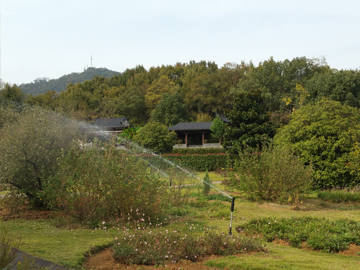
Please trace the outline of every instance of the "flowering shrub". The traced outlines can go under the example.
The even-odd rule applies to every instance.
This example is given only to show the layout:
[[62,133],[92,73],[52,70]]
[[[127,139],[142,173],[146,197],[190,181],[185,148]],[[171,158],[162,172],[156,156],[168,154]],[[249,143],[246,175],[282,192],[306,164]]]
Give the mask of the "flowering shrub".
[[113,248],[114,252],[114,257],[118,262],[128,264],[140,264],[149,265],[162,264],[168,261],[173,262],[177,262],[181,260],[186,259],[193,261],[198,261],[201,257],[212,254],[227,255],[248,251],[263,251],[264,249],[261,245],[259,239],[252,239],[240,236],[230,238],[223,233],[219,234],[211,231],[211,229],[206,227],[201,227],[194,224],[187,224],[186,226],[170,230],[153,231],[150,229],[143,230],[124,228],[119,237],[115,239]]
[[73,151],[61,158],[59,172],[53,177],[49,181],[46,187],[45,195],[51,197],[52,207],[56,209],[62,209],[79,220],[91,224],[96,224],[103,220],[109,220],[126,216],[130,220],[137,217],[137,213],[131,209],[141,208],[144,214],[143,218],[148,222],[151,222],[162,216],[163,205],[163,200],[167,191],[164,187],[164,182],[155,174],[150,171],[147,162],[134,156],[115,156],[111,148],[101,152],[95,149],[84,151]]

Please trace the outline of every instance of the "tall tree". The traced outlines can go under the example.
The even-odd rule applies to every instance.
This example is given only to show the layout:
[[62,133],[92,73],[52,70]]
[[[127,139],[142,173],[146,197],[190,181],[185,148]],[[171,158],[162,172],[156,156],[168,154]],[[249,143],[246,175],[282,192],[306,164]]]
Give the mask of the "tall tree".
[[266,110],[266,106],[261,90],[249,90],[251,91],[241,93],[235,96],[232,109],[225,113],[227,119],[230,120],[225,129],[224,138],[225,136],[224,148],[230,150],[228,152],[237,153],[248,147],[254,148],[261,147],[264,141],[267,141],[275,135],[275,127],[269,122],[270,117]]
[[171,126],[176,124],[180,122],[184,122],[189,121],[189,115],[188,117],[187,106],[183,102],[178,92],[171,96],[169,93],[163,95],[159,103],[156,107],[151,117],[154,121],[165,124],[167,126]]

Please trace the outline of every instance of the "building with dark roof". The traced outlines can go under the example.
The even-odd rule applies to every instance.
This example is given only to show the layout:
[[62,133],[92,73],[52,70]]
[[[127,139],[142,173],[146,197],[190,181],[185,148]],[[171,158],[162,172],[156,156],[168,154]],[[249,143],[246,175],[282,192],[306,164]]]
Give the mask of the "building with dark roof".
[[178,141],[174,148],[196,147],[213,148],[217,148],[221,147],[219,139],[212,137],[210,127],[213,122],[182,122],[168,128],[169,130],[177,133],[178,137]]
[[96,118],[93,122],[92,124],[101,130],[116,133],[121,133],[124,129],[129,127],[130,126],[129,122],[126,117],[122,117],[118,118]]

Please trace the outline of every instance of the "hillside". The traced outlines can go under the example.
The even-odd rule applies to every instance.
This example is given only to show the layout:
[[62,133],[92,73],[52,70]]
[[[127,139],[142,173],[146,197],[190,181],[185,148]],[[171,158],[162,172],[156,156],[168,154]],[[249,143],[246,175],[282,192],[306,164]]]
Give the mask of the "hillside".
[[53,79],[49,80],[45,78],[36,79],[34,82],[26,84],[22,84],[19,86],[22,90],[24,92],[28,94],[37,95],[47,93],[45,92],[53,90],[59,92],[66,90],[66,86],[71,83],[75,84],[79,82],[83,82],[87,80],[90,80],[94,78],[94,76],[106,77],[108,78],[119,74],[119,72],[109,70],[105,68],[98,68],[90,67],[83,71],[85,72],[77,73],[72,73],[61,77],[57,79]]

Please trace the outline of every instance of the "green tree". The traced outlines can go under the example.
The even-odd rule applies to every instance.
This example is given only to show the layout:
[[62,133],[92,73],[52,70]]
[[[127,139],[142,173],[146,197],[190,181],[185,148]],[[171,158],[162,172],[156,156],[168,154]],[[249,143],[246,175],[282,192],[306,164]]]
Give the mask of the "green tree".
[[317,102],[324,98],[327,98],[332,100],[339,101],[344,104],[356,107],[360,107],[360,71],[342,70],[340,71],[336,71],[324,73],[320,73],[315,75],[306,83],[305,87],[310,95],[309,101],[313,102],[311,103]]
[[165,124],[167,126],[171,126],[176,124],[180,122],[184,122],[189,121],[189,115],[188,117],[187,106],[183,102],[178,92],[173,95],[167,94],[163,95],[159,103],[156,107],[151,117],[154,121]]
[[225,129],[226,124],[223,122],[219,116],[215,116],[217,117],[212,121],[212,123],[210,127],[211,132],[212,130],[212,134],[211,135],[216,138],[219,138],[221,144],[221,139],[222,139],[224,135]]
[[328,100],[323,100],[315,104],[303,106],[292,114],[289,124],[282,127],[279,132],[275,137],[276,143],[290,147],[302,160],[306,164],[313,163],[313,173],[314,185],[316,188],[329,187],[342,187],[356,184],[354,179],[351,175],[351,170],[345,166],[349,159],[349,154],[354,148],[354,143],[360,139],[360,130],[359,126],[360,117],[359,110],[353,107],[341,104],[340,102]]
[[177,137],[176,132],[169,132],[167,126],[157,122],[151,122],[142,127],[138,134],[133,137],[133,141],[148,149],[152,150],[157,153],[163,153],[172,151],[172,147]]
[[204,195],[208,195],[210,191],[210,187],[211,181],[209,177],[208,170],[206,170],[205,175],[203,181],[203,191]]
[[[324,73],[329,71],[329,68],[324,60],[320,59],[308,59],[304,57],[298,57],[291,60],[276,61],[271,57],[270,59],[260,63],[256,68],[252,63],[248,68],[246,75],[240,79],[239,84],[230,91],[233,93],[245,92],[254,89],[261,89],[269,111],[278,111],[286,108],[285,102],[280,101],[284,98],[289,98],[296,104],[300,103],[296,98],[298,93],[294,90],[297,84],[305,85],[306,81],[308,80],[317,73]],[[294,106],[291,103],[290,109]]]
[[54,174],[57,168],[57,158],[68,151],[72,145],[74,139],[80,138],[80,126],[76,123],[65,118],[53,112],[46,111],[37,107],[23,109],[17,121],[5,124],[0,131],[0,180],[11,185],[27,196],[34,207],[44,206],[46,202],[45,194],[42,193],[43,187],[49,177]]
[[267,141],[275,135],[275,127],[269,122],[270,117],[266,110],[266,107],[264,99],[260,90],[249,90],[251,91],[238,93],[234,99],[233,108],[225,114],[230,123],[226,125],[224,137],[225,137],[224,148],[233,153],[237,153],[248,147],[254,148],[261,147],[264,141]]
[[2,89],[0,91],[0,99],[4,99],[10,101],[21,103],[25,100],[25,95],[22,91],[16,84],[12,85],[6,83]]
[[158,104],[161,99],[163,94],[168,93],[172,94],[172,93],[176,92],[177,87],[174,83],[170,81],[168,77],[164,76],[161,76],[157,81],[153,82],[149,88],[148,89],[146,94],[145,95],[145,103],[150,112],[155,109],[156,105]]

